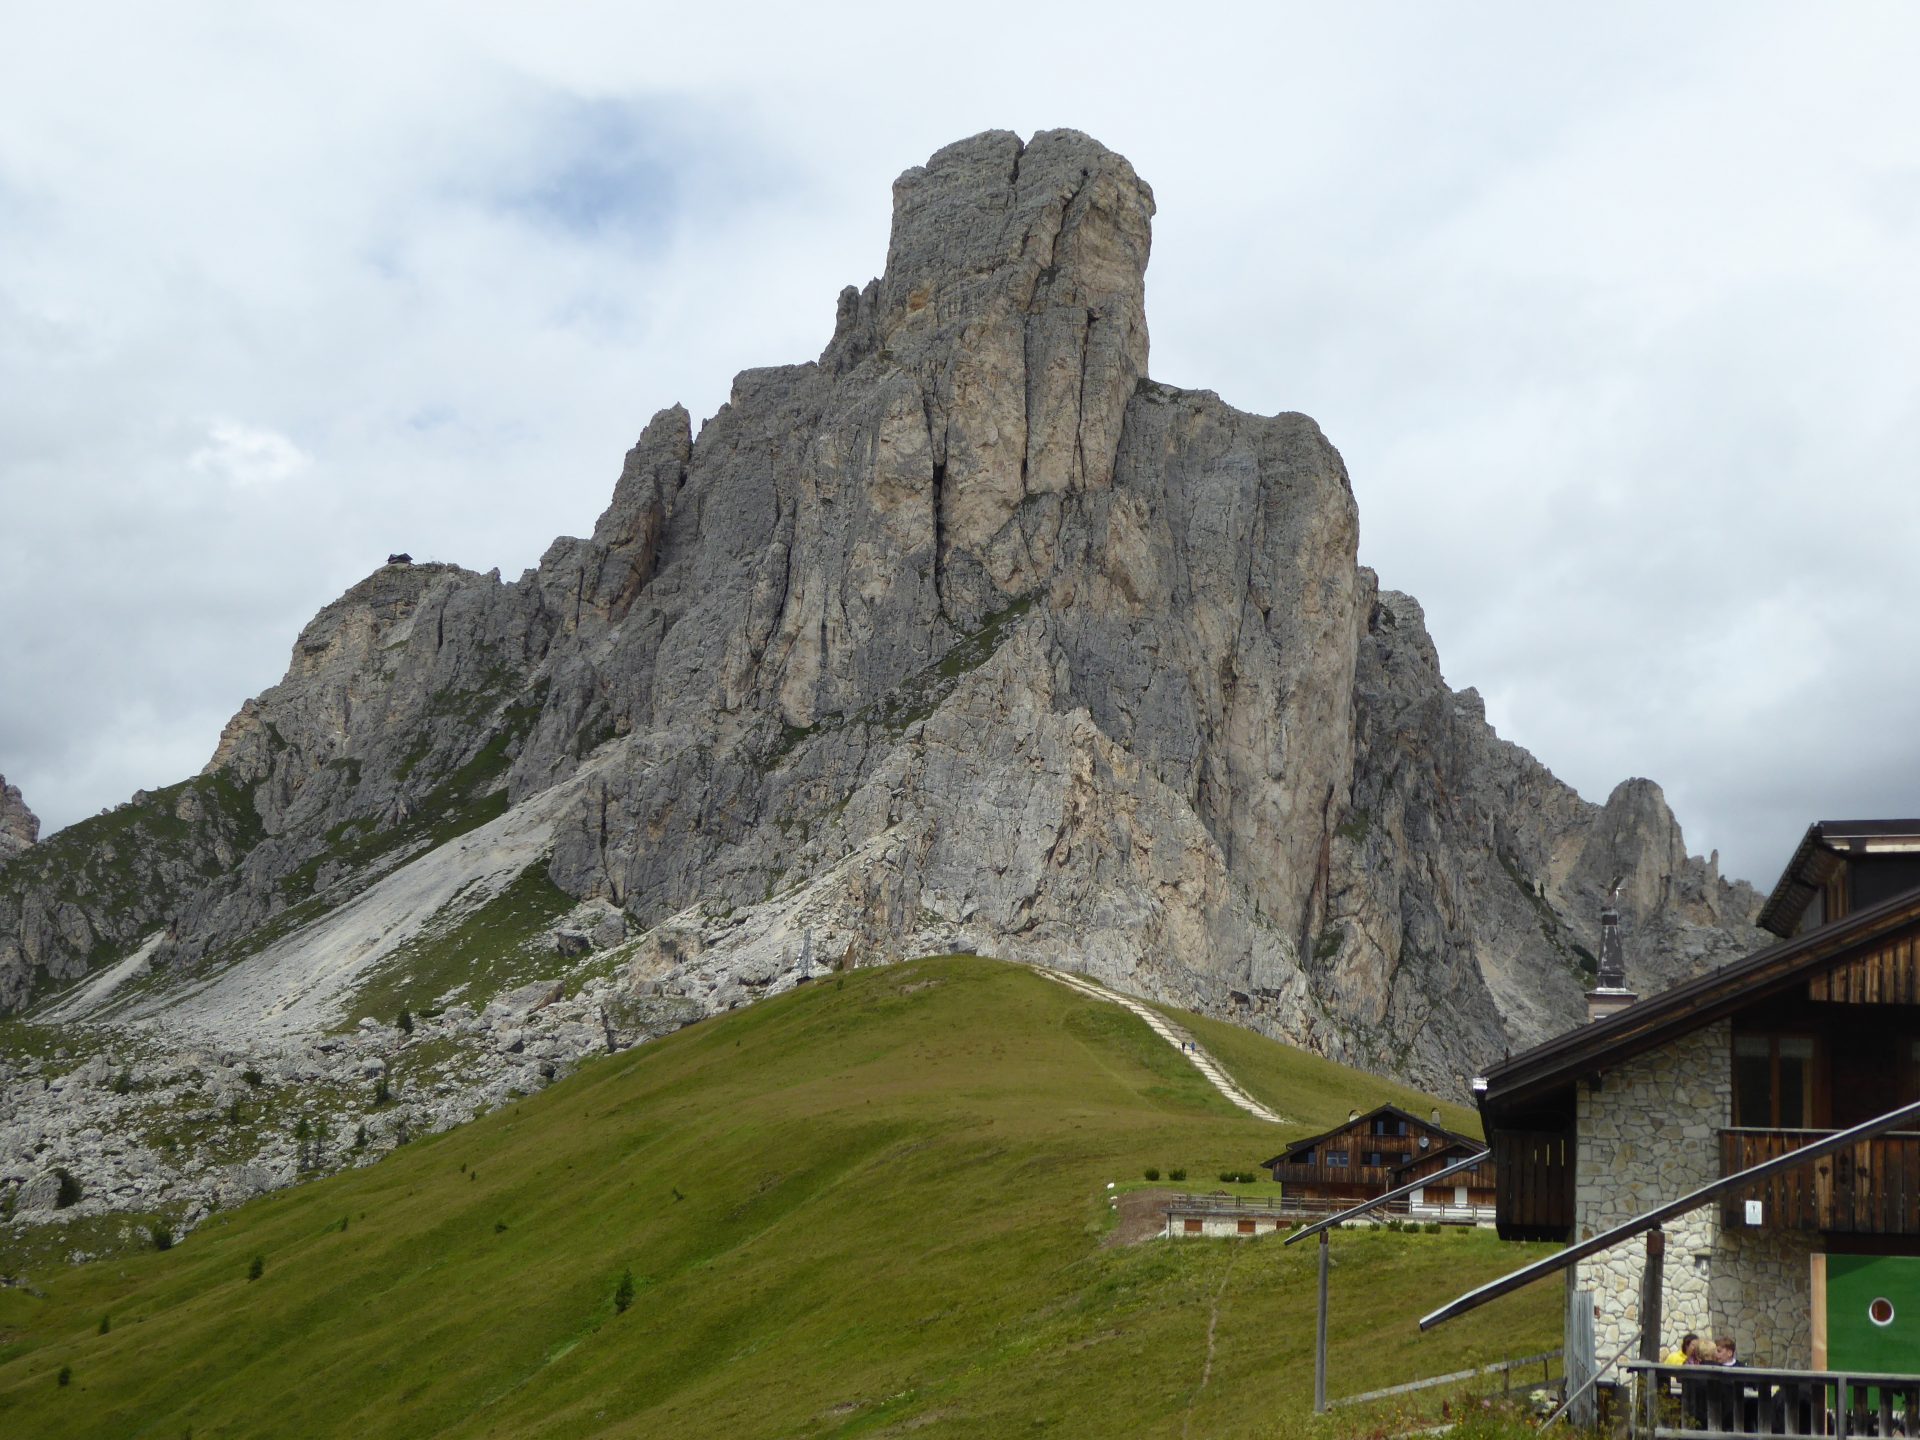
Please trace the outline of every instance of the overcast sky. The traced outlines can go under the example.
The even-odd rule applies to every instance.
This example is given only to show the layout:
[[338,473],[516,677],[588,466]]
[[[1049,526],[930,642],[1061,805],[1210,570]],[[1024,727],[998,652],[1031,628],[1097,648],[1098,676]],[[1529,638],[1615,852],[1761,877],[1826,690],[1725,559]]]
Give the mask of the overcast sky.
[[1660,781],[1695,847],[1765,887],[1811,818],[1920,813],[1920,655],[1909,552],[1920,539],[1920,94],[1915,6],[1275,6],[975,4],[953,7],[498,5],[14,7],[0,59],[0,768],[52,828],[199,769],[239,702],[279,679],[300,625],[394,549],[515,576],[559,533],[587,533],[647,416],[675,399],[711,416],[739,368],[813,358],[830,335],[836,291],[881,269],[893,177],[943,144],[984,128],[1079,127],[1129,156],[1158,196],[1149,296],[1153,374],[1255,411],[1311,413],[1347,457],[1362,515],[1361,559],[1424,603],[1451,684],[1479,687],[1495,725],[1596,801],[1630,774]]

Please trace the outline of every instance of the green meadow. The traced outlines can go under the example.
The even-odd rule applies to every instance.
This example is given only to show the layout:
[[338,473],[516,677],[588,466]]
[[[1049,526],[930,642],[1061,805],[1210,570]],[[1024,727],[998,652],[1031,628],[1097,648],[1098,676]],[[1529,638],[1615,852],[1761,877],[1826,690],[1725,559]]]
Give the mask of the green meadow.
[[[586,1067],[564,1083],[445,1135],[415,1141],[376,1165],[278,1193],[217,1217],[178,1244],[69,1268],[38,1262],[0,1294],[0,1436],[36,1437],[767,1436],[1249,1436],[1352,1432],[1361,1421],[1311,1417],[1315,1254],[1274,1240],[1112,1243],[1109,1181],[1137,1188],[1146,1166],[1186,1168],[1193,1189],[1385,1098],[1425,1114],[1432,1099],[1255,1036],[1183,1018],[1249,1090],[1299,1123],[1277,1128],[1237,1112],[1135,1017],[1015,966],[961,956],[842,974]],[[1347,1232],[1333,1238],[1331,1392],[1353,1393],[1557,1345],[1559,1288],[1522,1292],[1422,1337],[1418,1314],[1545,1251],[1500,1243],[1488,1232]]]

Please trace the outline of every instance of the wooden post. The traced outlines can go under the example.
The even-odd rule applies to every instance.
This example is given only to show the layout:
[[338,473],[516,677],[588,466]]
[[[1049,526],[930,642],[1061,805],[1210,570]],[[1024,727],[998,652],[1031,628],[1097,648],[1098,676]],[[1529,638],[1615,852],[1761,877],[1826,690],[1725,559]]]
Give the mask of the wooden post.
[[1665,1237],[1663,1229],[1655,1228],[1646,1233],[1646,1256],[1643,1269],[1640,1302],[1641,1330],[1639,1356],[1642,1360],[1657,1363],[1662,1357],[1661,1345],[1664,1253]]
[[1576,1429],[1591,1430],[1596,1422],[1596,1403],[1592,1387],[1587,1384],[1597,1365],[1592,1292],[1577,1288],[1578,1268],[1570,1265],[1567,1269],[1567,1303],[1563,1349],[1566,1393],[1572,1399],[1566,1417]]
[[1316,1330],[1314,1389],[1314,1413],[1324,1413],[1327,1408],[1327,1358],[1329,1257],[1328,1232],[1324,1230],[1319,1233],[1318,1262],[1318,1300]]
[[[1639,1359],[1657,1364],[1664,1357],[1661,1339],[1663,1327],[1663,1294],[1665,1239],[1664,1231],[1657,1227],[1647,1231],[1639,1308],[1640,1322]],[[1643,1373],[1637,1382],[1646,1390],[1639,1412],[1645,1415],[1649,1435],[1656,1425],[1659,1383],[1652,1374]]]

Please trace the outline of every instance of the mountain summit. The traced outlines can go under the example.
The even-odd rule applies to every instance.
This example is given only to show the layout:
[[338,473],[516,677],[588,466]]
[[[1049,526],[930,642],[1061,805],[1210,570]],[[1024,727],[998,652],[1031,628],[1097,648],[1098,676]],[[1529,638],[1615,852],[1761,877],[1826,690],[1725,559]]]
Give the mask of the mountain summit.
[[265,947],[284,992],[248,1001],[278,1024],[350,967],[341,949],[298,948],[303,929],[409,874],[509,876],[526,864],[571,901],[598,901],[631,991],[700,1015],[791,984],[804,964],[857,963],[965,949],[1059,965],[1456,1095],[1479,1065],[1577,1021],[1606,888],[1621,876],[1632,982],[1644,993],[1751,948],[1757,896],[1688,852],[1656,785],[1634,779],[1594,806],[1489,728],[1477,694],[1448,688],[1416,603],[1356,564],[1358,516],[1342,457],[1305,415],[1255,416],[1149,379],[1144,287],[1154,198],[1126,160],[1077,131],[964,139],[899,177],[884,274],[840,295],[832,338],[816,362],[746,371],[698,437],[677,405],[647,423],[590,538],[561,538],[517,581],[397,558],[320,612],[299,637],[286,678],[235,715],[205,773],[45,841],[0,867],[0,1004],[14,1008],[135,952],[159,980],[244,972]]

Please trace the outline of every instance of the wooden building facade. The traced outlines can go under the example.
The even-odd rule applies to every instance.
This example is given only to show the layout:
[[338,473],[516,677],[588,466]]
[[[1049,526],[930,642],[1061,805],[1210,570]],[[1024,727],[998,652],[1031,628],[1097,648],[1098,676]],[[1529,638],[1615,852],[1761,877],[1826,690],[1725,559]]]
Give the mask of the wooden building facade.
[[[1397,1106],[1384,1105],[1364,1114],[1354,1114],[1343,1126],[1294,1142],[1263,1164],[1291,1202],[1335,1208],[1374,1198],[1481,1149],[1479,1142],[1440,1126],[1437,1115],[1427,1121]],[[1490,1163],[1442,1182],[1447,1198],[1432,1203],[1478,1206],[1493,1204],[1494,1188]]]

